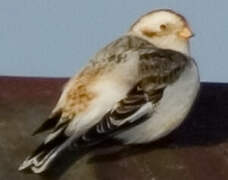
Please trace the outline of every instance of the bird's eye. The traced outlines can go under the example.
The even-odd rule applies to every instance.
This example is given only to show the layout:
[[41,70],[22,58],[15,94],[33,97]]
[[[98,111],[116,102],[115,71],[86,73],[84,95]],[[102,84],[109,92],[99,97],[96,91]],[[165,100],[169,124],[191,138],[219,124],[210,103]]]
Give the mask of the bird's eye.
[[167,25],[163,24],[161,26],[160,24],[160,29],[164,31],[165,30],[167,29]]

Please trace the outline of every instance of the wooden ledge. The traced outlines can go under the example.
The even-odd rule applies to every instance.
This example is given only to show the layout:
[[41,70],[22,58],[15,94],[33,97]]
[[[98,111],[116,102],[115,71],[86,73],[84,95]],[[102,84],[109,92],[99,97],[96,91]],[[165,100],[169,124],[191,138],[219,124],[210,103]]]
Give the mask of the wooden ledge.
[[125,148],[124,150],[113,150],[117,147],[109,148],[99,148],[92,152],[86,154],[76,160],[77,154],[73,153],[67,155],[62,163],[54,167],[54,171],[49,174],[42,176],[30,174],[23,174],[17,171],[18,166],[24,159],[43,139],[43,135],[32,137],[30,136],[34,129],[40,125],[45,119],[55,104],[61,92],[62,86],[66,82],[67,78],[36,78],[0,77],[0,179],[19,180],[39,180],[43,179],[78,180],[84,179],[87,180],[194,180],[228,180],[228,84],[214,83],[202,83],[199,97],[189,116],[181,127],[165,138],[158,142],[146,145]]

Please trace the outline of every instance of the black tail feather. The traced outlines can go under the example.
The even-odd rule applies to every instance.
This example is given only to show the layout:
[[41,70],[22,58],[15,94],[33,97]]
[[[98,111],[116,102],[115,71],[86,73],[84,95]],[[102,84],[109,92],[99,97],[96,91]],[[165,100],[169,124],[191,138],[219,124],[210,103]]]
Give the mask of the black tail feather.
[[33,136],[40,133],[45,131],[50,130],[56,126],[58,122],[61,117],[62,113],[60,111],[56,113],[45,121],[41,126],[32,133]]
[[50,164],[65,147],[63,147],[65,143],[69,138],[64,132],[66,127],[67,126],[63,127],[62,126],[61,132],[56,135],[56,136],[46,143],[45,142],[43,143],[24,161],[19,168],[20,172],[21,171],[31,170],[36,173],[40,173],[44,171],[48,168]]

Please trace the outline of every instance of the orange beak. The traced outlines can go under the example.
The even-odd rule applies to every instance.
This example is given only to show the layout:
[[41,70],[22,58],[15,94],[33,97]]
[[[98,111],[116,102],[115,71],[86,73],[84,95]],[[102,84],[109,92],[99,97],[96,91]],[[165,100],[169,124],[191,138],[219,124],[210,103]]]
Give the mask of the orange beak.
[[194,35],[192,31],[189,27],[185,27],[182,29],[183,30],[178,33],[181,38],[188,39],[194,36]]

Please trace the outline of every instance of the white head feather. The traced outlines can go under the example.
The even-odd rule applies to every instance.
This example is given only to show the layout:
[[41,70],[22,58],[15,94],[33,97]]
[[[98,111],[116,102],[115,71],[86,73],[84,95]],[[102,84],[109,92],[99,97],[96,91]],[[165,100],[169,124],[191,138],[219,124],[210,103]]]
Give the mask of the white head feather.
[[193,35],[191,30],[185,18],[181,15],[173,11],[164,9],[165,10],[156,10],[149,13],[143,16],[133,24],[129,32],[129,34],[135,35],[145,39],[149,41],[157,47],[165,49],[170,49],[189,55],[189,38]]

